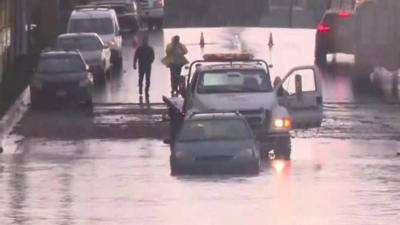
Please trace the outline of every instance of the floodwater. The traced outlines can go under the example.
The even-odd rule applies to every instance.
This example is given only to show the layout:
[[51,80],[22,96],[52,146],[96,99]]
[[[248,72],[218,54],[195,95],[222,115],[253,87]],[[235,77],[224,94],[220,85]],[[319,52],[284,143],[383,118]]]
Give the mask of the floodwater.
[[[320,129],[292,132],[292,161],[264,161],[261,173],[257,176],[204,175],[171,177],[169,166],[169,147],[162,142],[168,131],[161,118],[165,110],[161,104],[161,96],[169,93],[169,72],[157,61],[153,68],[150,104],[133,104],[140,100],[137,94],[137,74],[131,68],[132,54],[131,37],[127,37],[124,55],[125,59],[123,72],[114,76],[106,85],[97,87],[94,98],[96,103],[93,114],[69,109],[28,112],[5,141],[4,145],[5,151],[0,157],[0,224],[61,224],[132,224],[149,225],[224,224],[339,225],[397,225],[400,218],[400,157],[395,155],[400,149],[400,105],[387,103],[378,97],[355,91],[351,83],[351,73],[345,68],[323,73],[325,119]],[[202,52],[225,51],[251,51],[259,58],[265,59],[274,64],[273,76],[282,76],[293,66],[312,64],[314,31],[298,29],[223,28],[205,29],[196,28],[179,30],[168,29],[163,32],[150,32],[150,41],[155,47],[157,57],[162,58],[164,46],[173,34],[179,33],[190,52],[188,57],[192,60],[200,57]],[[207,44],[203,51],[198,45],[200,32],[204,32]],[[269,32],[273,33],[275,45],[271,52],[267,47]]]
[[364,141],[325,139],[306,139],[298,138],[293,141],[293,158],[292,162],[282,161],[266,162],[259,176],[190,176],[174,177],[169,174],[169,148],[159,140],[91,140],[78,142],[58,141],[48,142],[38,139],[33,139],[23,143],[18,153],[1,156],[0,212],[3,224],[175,224],[183,225],[188,223],[195,224],[315,224],[326,225],[335,224],[386,225],[397,224],[400,209],[399,180],[397,174],[400,168],[399,158],[394,157],[395,149],[399,149],[399,143],[391,141]]

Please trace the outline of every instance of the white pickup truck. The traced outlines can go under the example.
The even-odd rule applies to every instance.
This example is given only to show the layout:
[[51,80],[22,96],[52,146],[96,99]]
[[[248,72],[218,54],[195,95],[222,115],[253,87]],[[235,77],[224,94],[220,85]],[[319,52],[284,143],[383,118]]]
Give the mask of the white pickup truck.
[[198,60],[191,63],[188,77],[181,79],[180,90],[182,97],[162,97],[169,108],[169,115],[171,119],[171,138],[174,138],[174,134],[179,130],[181,122],[188,116],[196,112],[222,112],[233,111],[238,112],[244,116],[252,128],[257,139],[260,143],[262,153],[267,154],[273,152],[277,158],[290,159],[291,151],[291,141],[289,131],[294,128],[305,128],[320,127],[323,116],[323,104],[321,83],[318,69],[314,66],[308,66],[298,67],[290,70],[284,78],[275,82],[275,87],[272,86],[269,69],[270,65],[263,60],[256,60],[249,54],[209,54],[204,56],[204,60]]

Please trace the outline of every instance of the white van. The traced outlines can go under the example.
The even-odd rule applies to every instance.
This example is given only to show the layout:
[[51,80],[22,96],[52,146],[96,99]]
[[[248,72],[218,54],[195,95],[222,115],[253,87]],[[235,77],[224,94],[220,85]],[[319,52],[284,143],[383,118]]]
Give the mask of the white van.
[[104,43],[110,47],[111,51],[111,62],[114,66],[118,67],[122,67],[122,37],[120,33],[120,29],[116,13],[113,9],[105,8],[98,8],[91,6],[84,6],[79,8],[79,7],[72,12],[68,22],[67,33],[97,33],[102,39]]
[[164,15],[164,4],[165,6],[164,0],[139,0],[140,13],[141,21],[147,23],[148,29],[152,30],[154,26],[158,29],[162,29],[163,25]]

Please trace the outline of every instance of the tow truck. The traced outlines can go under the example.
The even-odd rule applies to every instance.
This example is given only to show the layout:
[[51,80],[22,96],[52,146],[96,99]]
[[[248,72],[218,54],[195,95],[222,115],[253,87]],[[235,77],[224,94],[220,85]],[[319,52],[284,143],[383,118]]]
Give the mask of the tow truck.
[[[181,76],[179,88],[180,96],[171,97],[163,96],[163,100],[168,108],[168,116],[170,120],[170,140],[174,140],[185,118],[194,113],[209,112],[231,111],[238,112],[244,116],[253,130],[255,136],[261,147],[261,154],[266,155],[273,155],[277,158],[289,160],[291,153],[291,137],[289,131],[293,129],[307,129],[321,126],[323,115],[323,101],[320,75],[317,66],[302,66],[291,69],[283,78],[274,80],[275,87],[272,86],[270,70],[273,66],[261,59],[254,59],[253,54],[243,53],[205,54],[202,60],[196,60],[186,67],[188,74]],[[172,145],[171,141],[167,141]]]

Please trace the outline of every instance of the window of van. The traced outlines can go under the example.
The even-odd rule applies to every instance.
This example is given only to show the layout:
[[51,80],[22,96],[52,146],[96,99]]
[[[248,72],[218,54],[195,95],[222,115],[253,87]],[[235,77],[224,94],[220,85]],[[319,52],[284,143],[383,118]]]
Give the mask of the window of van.
[[115,33],[113,20],[110,18],[85,18],[83,19],[71,19],[69,24],[69,28],[68,31],[72,33],[87,33],[92,32],[96,33],[100,35],[109,34],[113,34]]

